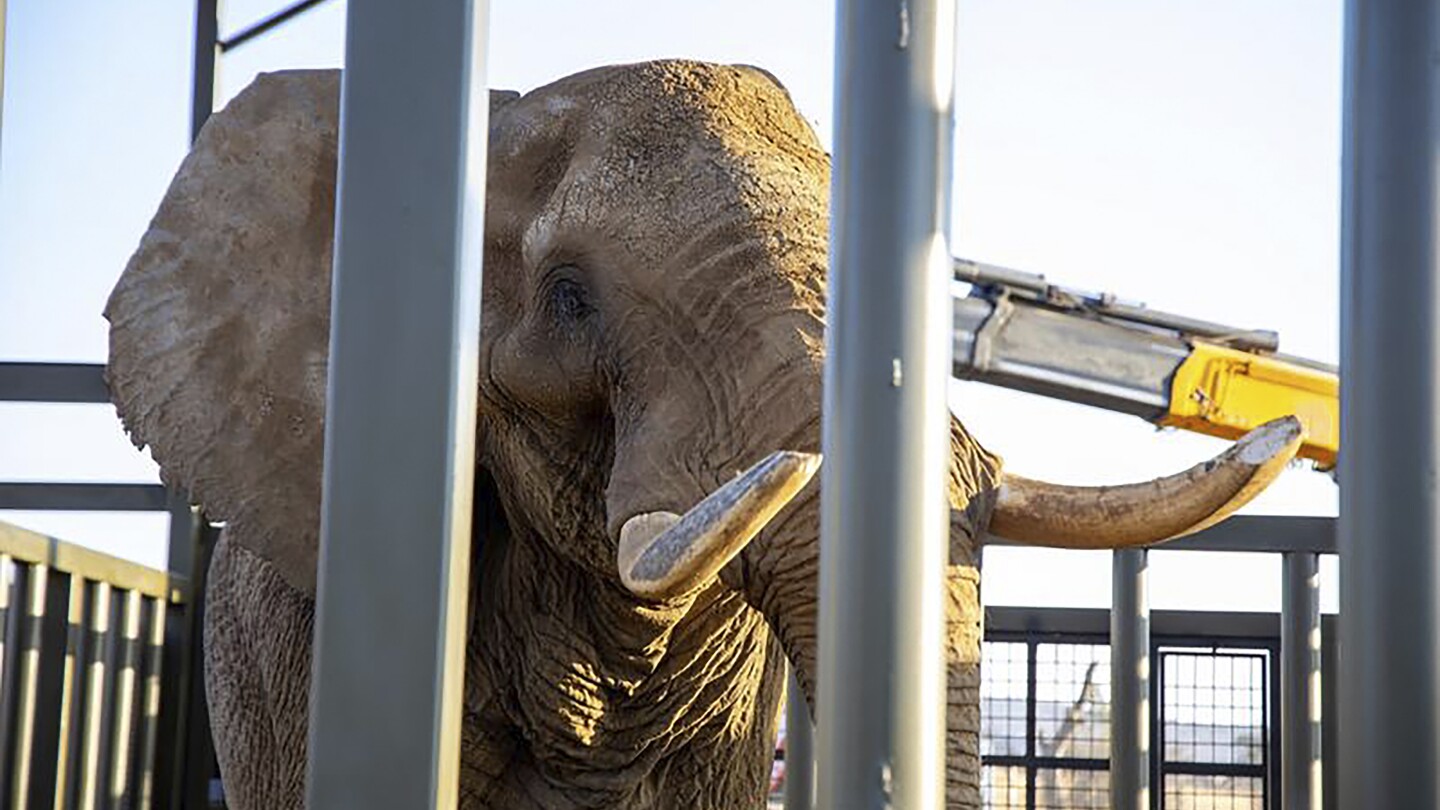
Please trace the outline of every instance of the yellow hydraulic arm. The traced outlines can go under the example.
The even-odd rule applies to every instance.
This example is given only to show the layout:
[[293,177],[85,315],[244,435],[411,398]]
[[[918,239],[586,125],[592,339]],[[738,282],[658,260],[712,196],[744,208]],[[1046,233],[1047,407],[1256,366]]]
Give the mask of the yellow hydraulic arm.
[[1305,438],[1298,455],[1313,460],[1321,470],[1335,467],[1339,450],[1339,381],[1337,373],[1282,357],[1249,352],[1194,340],[1191,354],[1179,365],[1171,385],[1169,410],[1157,423],[1233,440],[1264,422],[1287,415],[1297,415],[1305,429]]

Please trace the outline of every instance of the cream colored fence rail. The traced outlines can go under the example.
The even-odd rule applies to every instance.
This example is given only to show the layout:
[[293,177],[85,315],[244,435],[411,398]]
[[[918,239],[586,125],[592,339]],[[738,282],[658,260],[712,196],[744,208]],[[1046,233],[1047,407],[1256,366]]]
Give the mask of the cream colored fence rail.
[[0,523],[0,729],[4,735],[4,761],[0,765],[0,805],[15,808],[153,807],[168,804],[157,799],[167,793],[173,743],[181,689],[177,654],[166,660],[166,630],[183,610],[184,582],[168,574],[70,544],[6,523]]

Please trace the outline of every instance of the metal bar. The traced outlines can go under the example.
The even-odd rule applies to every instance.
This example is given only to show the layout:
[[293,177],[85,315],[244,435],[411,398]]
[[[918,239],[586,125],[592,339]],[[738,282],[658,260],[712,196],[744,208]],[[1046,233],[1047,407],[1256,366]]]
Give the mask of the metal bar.
[[[20,567],[9,554],[0,553],[0,752],[10,750],[12,721],[14,710],[14,698],[23,610],[23,594]],[[0,800],[8,795],[8,788],[11,781],[9,759],[0,754]]]
[[1321,694],[1322,708],[1322,797],[1324,810],[1338,810],[1339,791],[1338,786],[1339,773],[1338,760],[1338,696],[1340,689],[1338,678],[1338,621],[1336,616],[1322,616],[1321,628],[1322,632]]
[[1025,804],[1026,810],[1036,809],[1038,773],[1035,765],[1038,717],[1038,643],[1033,637],[1025,641],[1027,651],[1026,672],[1025,740],[1026,756],[1030,761],[1026,764],[1025,783]]
[[784,797],[784,810],[811,810],[814,806],[814,787],[815,772],[813,728],[809,709],[797,677],[791,668],[787,681],[786,730]]
[[965,297],[953,300],[953,375],[961,379],[977,380],[1026,392],[1126,413],[1152,421],[1168,413],[1170,402],[1170,381],[1191,350],[1178,336],[1148,332],[1007,299],[997,304],[981,298]]
[[139,730],[137,706],[141,684],[140,672],[141,656],[140,634],[143,596],[137,592],[129,591],[122,594],[117,639],[117,654],[113,708],[114,716],[109,763],[110,770],[108,806],[127,806],[134,803],[136,789],[133,766]]
[[1083,292],[1050,283],[1044,275],[964,259],[956,258],[954,262],[954,278],[983,288],[985,297],[992,299],[1003,291],[1015,291],[1057,307],[1085,313],[1091,316],[1103,315],[1185,335],[1213,339],[1238,348],[1275,354],[1279,348],[1279,336],[1274,331],[1239,328],[1120,302],[1111,294]]
[[1440,200],[1440,61],[1440,2],[1399,0],[1349,0],[1346,5],[1345,89],[1342,186],[1341,365],[1347,378],[1342,393],[1342,430],[1347,448],[1340,461],[1340,532],[1342,605],[1340,801],[1341,807],[1440,807],[1440,593],[1436,592],[1440,565],[1440,508],[1435,471],[1440,461],[1440,394],[1436,373],[1440,358],[1440,323],[1437,319]]
[[[985,755],[982,760],[986,766],[1017,767],[1033,770],[1039,767],[1058,770],[1082,770],[1093,771],[1108,770],[1109,760],[1065,757],[1030,757],[1022,755]],[[1033,805],[1034,801],[1028,801],[1026,805]]]
[[20,579],[24,582],[23,614],[20,625],[18,657],[14,662],[17,668],[9,743],[4,753],[9,777],[8,791],[5,796],[9,807],[19,808],[28,807],[36,721],[36,702],[38,690],[48,578],[46,569],[42,566],[31,565],[22,567]]
[[197,513],[188,603],[183,617],[186,641],[181,650],[184,659],[180,685],[175,700],[184,702],[182,732],[175,742],[181,749],[181,770],[177,773],[173,795],[180,808],[208,807],[212,777],[215,771],[215,751],[209,723],[208,705],[204,685],[204,655],[205,587],[211,559],[220,531]]
[[1177,775],[1222,776],[1259,779],[1266,780],[1267,770],[1265,765],[1214,762],[1197,762],[1172,760],[1165,763],[1165,774]]
[[216,79],[217,53],[219,38],[219,0],[196,0],[192,59],[191,114],[189,134],[192,143],[198,136],[201,129],[213,111]]
[[302,0],[245,28],[233,35],[220,40],[216,43],[221,54],[234,49],[326,1],[327,0]]
[[10,362],[0,362],[0,402],[91,403],[109,403],[109,394],[103,375],[105,366],[97,364]]
[[84,677],[84,697],[76,807],[82,810],[92,810],[101,806],[103,771],[101,763],[105,744],[104,736],[108,721],[107,685],[109,670],[109,644],[111,613],[111,586],[105,582],[88,583],[90,604]]
[[942,807],[945,791],[944,571],[947,552],[946,468],[949,448],[947,404],[950,259],[948,244],[955,21],[953,0],[918,0],[897,4],[844,0],[838,7],[835,80],[836,114],[823,442],[822,529],[818,708],[819,806],[838,810],[891,806],[908,810]]
[[21,744],[28,750],[29,762],[27,766],[28,796],[15,795],[14,807],[51,808],[59,806],[56,799],[58,776],[56,764],[64,742],[63,710],[66,693],[63,675],[67,664],[66,653],[68,610],[74,581],[68,574],[49,569],[45,574],[47,582],[43,613],[38,622],[36,644],[38,653],[31,724],[28,741]]
[[[1208,646],[1215,643],[1228,647],[1263,647],[1280,635],[1279,614],[1263,613],[1189,611],[1152,611],[1150,615],[1151,636],[1170,646]],[[1030,636],[1051,637],[1077,643],[1107,643],[1111,612],[1105,609],[1077,608],[1041,608],[987,605],[985,619],[986,640],[1021,641]]]
[[204,806],[213,751],[202,682],[203,652],[202,638],[205,576],[218,532],[196,514],[192,520],[189,539],[177,543],[178,519],[172,515],[171,565],[187,565],[191,575],[186,581],[183,600],[165,612],[161,653],[160,699],[156,753],[153,766],[155,791],[172,810]]
[[147,618],[145,624],[143,659],[143,687],[141,699],[140,736],[136,773],[139,781],[137,789],[137,807],[148,808],[159,806],[155,798],[156,778],[156,764],[159,741],[164,632],[167,607],[166,600],[147,599]]
[[[1283,795],[1284,741],[1282,737],[1284,726],[1282,714],[1282,660],[1281,645],[1277,639],[1269,651],[1269,655],[1261,659],[1261,670],[1269,682],[1259,696],[1261,705],[1261,740],[1266,774],[1262,783],[1262,800],[1267,807],[1275,803],[1275,797]],[[1163,741],[1159,747],[1163,757]]]
[[1112,569],[1110,753],[1110,805],[1113,810],[1149,810],[1151,771],[1150,730],[1150,622],[1146,581],[1147,552],[1142,549],[1114,551]]
[[1288,810],[1320,810],[1322,803],[1321,735],[1321,637],[1319,597],[1319,555],[1293,552],[1283,556],[1280,680],[1281,806]]
[[46,566],[50,569],[91,579],[102,579],[114,586],[129,590],[137,590],[147,595],[172,598],[176,595],[171,592],[185,587],[187,581],[138,564],[68,543],[0,521],[0,551],[17,560]]
[[165,488],[157,485],[142,484],[79,483],[20,482],[16,483],[0,483],[0,510],[75,511],[165,511],[167,507]]
[[86,655],[89,647],[86,617],[87,601],[90,588],[83,577],[70,576],[66,622],[64,667],[61,674],[62,700],[59,710],[59,745],[56,755],[56,783],[54,803],[50,806],[57,809],[72,807],[70,798],[78,792],[79,768],[82,738]]
[[[1272,553],[1298,552],[1319,553],[1336,553],[1336,519],[1327,517],[1296,516],[1242,515],[1233,517],[1195,534],[1168,541],[1153,549],[1160,551],[1208,551]],[[986,545],[1022,545],[1005,538],[986,535],[984,541]]]
[[[1168,654],[1162,652],[1152,633],[1147,641],[1147,647],[1152,665],[1146,669],[1153,677],[1149,678],[1147,695],[1149,700],[1148,727],[1151,750],[1159,753],[1149,758],[1149,781],[1155,788],[1150,791],[1149,810],[1165,810],[1164,804],[1167,770],[1171,764],[1166,760],[1166,710],[1165,691],[1167,687],[1166,658]],[[1146,599],[1148,619],[1148,583],[1143,593]]]
[[200,537],[197,532],[201,524],[201,518],[197,509],[190,505],[188,496],[182,492],[170,489],[167,493],[168,513],[167,572],[171,575],[189,579],[193,572],[195,556]]
[[[377,0],[351,0],[347,15],[346,68],[342,82],[340,150],[320,561],[310,739],[309,804],[316,807],[453,807],[457,801],[458,749],[471,525],[488,105],[486,71],[488,0],[410,5]],[[375,638],[386,638],[386,655],[375,656]]]

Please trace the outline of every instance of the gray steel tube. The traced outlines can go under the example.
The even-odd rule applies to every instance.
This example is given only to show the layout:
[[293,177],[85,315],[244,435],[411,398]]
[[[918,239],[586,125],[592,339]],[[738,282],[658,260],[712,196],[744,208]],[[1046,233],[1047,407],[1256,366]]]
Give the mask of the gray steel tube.
[[1321,618],[1319,598],[1319,554],[1287,551],[1283,556],[1281,627],[1281,806],[1287,810],[1318,810],[1322,807],[1321,728]]
[[[191,142],[196,139],[212,112],[214,104],[218,37],[219,33],[219,0],[196,0],[192,53],[191,103],[189,135]],[[5,0],[0,0],[1,8]]]
[[1437,467],[1440,463],[1440,398],[1436,370],[1440,357],[1440,325],[1437,321],[1440,197],[1440,65],[1440,4],[1432,0],[1348,0],[1346,7],[1345,109],[1342,188],[1342,430],[1346,445],[1340,459],[1341,648],[1340,807],[1440,808],[1440,599],[1437,595],[1438,539]]
[[347,19],[346,66],[341,89],[341,125],[321,539],[311,709],[308,807],[327,808],[454,808],[457,803],[464,639],[471,530],[488,101],[485,73],[487,0],[408,4],[377,0],[350,0]]
[[1143,549],[1114,551],[1112,566],[1110,738],[1110,805],[1113,810],[1150,810],[1150,721],[1150,620],[1146,578],[1149,553]]
[[954,26],[954,0],[909,0],[899,3],[846,0],[838,4],[835,149],[823,438],[821,575],[817,719],[820,808],[941,808],[944,794],[945,687],[943,578],[947,555],[946,466],[949,446],[946,390],[950,366],[950,255],[947,242],[951,164]]
[[809,710],[798,680],[792,668],[787,681],[785,773],[783,801],[785,810],[811,810],[814,806],[814,780],[815,776],[813,728]]

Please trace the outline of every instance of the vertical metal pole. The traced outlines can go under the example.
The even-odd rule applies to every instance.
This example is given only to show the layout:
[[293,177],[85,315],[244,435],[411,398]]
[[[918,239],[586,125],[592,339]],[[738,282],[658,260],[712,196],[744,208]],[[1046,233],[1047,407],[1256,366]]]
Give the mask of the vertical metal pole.
[[835,148],[823,444],[824,449],[818,702],[819,806],[827,808],[940,808],[944,797],[945,701],[943,576],[948,554],[946,484],[949,442],[946,394],[950,357],[948,222],[953,122],[954,0],[908,0],[899,3],[841,0],[838,10]]
[[1148,554],[1143,548],[1114,551],[1112,567],[1110,761],[1110,805],[1113,810],[1150,810],[1151,768],[1150,733],[1150,620],[1146,579]]
[[192,82],[190,136],[191,141],[198,137],[200,130],[212,112],[214,104],[218,37],[219,0],[196,0],[192,62]]
[[1440,357],[1440,325],[1437,321],[1440,177],[1440,4],[1432,0],[1348,0],[1346,18],[1345,117],[1342,192],[1342,427],[1346,448],[1340,460],[1341,644],[1341,807],[1440,807],[1440,599],[1437,595],[1440,529],[1436,466],[1440,464],[1440,398],[1436,370]]
[[487,0],[403,4],[380,0],[351,0],[348,8],[345,69],[341,92],[341,128],[323,499],[310,741],[309,806],[327,808],[447,808],[456,806],[472,502],[488,105],[485,75]]
[[1322,810],[1338,810],[1340,792],[1338,788],[1339,773],[1338,758],[1338,703],[1340,688],[1338,672],[1338,616],[1322,616],[1321,692],[1322,742],[1321,746],[1322,772]]
[[[203,637],[205,592],[209,560],[215,536],[200,512],[191,508],[188,494],[174,489],[169,494],[170,518],[168,560],[168,572],[186,577],[188,584],[182,607],[169,615],[164,632],[162,706],[155,778],[170,807],[190,807],[207,801],[214,754],[203,681]],[[196,0],[193,32],[191,99],[189,138],[193,143],[213,111],[218,57],[220,0]]]
[[1322,807],[1321,726],[1321,616],[1319,602],[1319,554],[1305,552],[1287,552],[1283,556],[1280,675],[1281,679],[1281,806],[1287,810],[1318,810]]
[[797,677],[792,669],[787,680],[786,735],[784,797],[784,810],[811,810],[814,806],[814,780],[815,776],[813,730],[809,709]]

